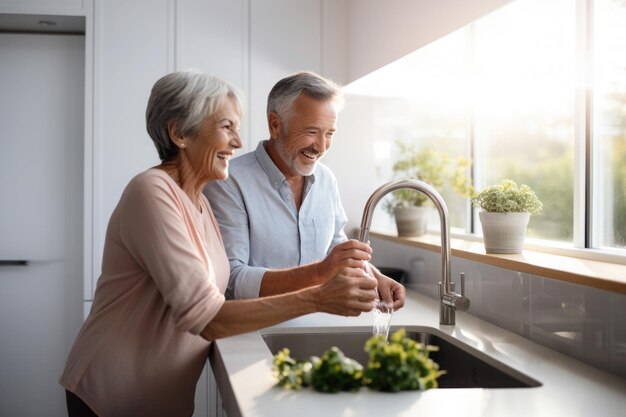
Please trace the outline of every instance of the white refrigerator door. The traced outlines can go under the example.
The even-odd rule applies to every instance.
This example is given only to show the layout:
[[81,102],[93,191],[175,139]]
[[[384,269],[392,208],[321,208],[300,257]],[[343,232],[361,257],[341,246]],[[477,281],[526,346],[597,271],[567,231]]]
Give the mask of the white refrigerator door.
[[[66,416],[64,390],[57,382],[82,319],[83,184],[84,52],[84,35],[0,34],[0,416]],[[27,265],[9,265],[10,261],[27,261]]]

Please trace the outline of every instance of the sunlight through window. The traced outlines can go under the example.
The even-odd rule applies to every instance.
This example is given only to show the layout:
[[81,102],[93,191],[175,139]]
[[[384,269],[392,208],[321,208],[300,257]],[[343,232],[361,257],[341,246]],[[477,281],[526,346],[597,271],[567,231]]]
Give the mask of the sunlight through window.
[[[347,100],[352,100],[376,117],[366,122],[378,155],[376,173],[381,180],[391,180],[393,163],[400,157],[397,143],[446,152],[450,158],[464,157],[472,161],[471,175],[476,190],[508,178],[531,187],[543,202],[543,214],[531,217],[528,231],[529,237],[580,246],[581,242],[574,242],[574,207],[576,135],[585,122],[577,111],[577,80],[583,80],[591,67],[591,85],[586,86],[591,94],[587,109],[592,124],[582,135],[588,134],[593,172],[591,177],[582,175],[583,188],[591,191],[592,247],[605,248],[626,248],[626,53],[626,0],[594,0],[587,9],[594,12],[589,25],[581,24],[587,17],[580,13],[582,4],[569,0],[518,0],[346,86]],[[457,194],[448,186],[442,186],[440,191],[449,205],[452,227],[479,234],[478,222],[472,220],[467,198]]]

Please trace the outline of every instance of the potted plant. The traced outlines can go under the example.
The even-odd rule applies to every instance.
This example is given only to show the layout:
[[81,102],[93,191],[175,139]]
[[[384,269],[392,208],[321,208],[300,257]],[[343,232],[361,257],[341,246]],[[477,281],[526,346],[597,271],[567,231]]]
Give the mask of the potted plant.
[[[399,141],[396,145],[401,156],[393,165],[392,170],[394,179],[416,179],[427,183],[439,191],[447,184],[456,192],[470,198],[473,192],[470,181],[466,174],[468,161],[462,157],[451,159],[447,153],[428,147],[419,148],[414,145],[409,145]],[[425,233],[427,223],[432,207],[428,198],[422,193],[408,189],[401,189],[392,192],[383,206],[387,212],[394,215],[399,236],[404,236],[408,237],[421,235]]]
[[543,205],[534,192],[526,185],[518,186],[513,180],[505,179],[499,184],[486,187],[472,198],[473,207],[478,207],[482,209],[479,216],[483,232],[486,253],[509,254],[522,253],[524,240],[529,219],[531,214],[540,214]]

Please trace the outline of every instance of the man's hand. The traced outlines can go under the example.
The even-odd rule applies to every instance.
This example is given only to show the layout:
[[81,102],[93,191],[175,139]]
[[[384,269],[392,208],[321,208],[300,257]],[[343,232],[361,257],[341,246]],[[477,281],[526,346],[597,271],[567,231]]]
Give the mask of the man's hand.
[[405,294],[406,292],[404,286],[392,279],[382,274],[377,268],[370,264],[370,266],[378,283],[378,290],[381,300],[387,303],[392,303],[394,311],[403,307],[405,302]]
[[362,268],[362,261],[370,261],[372,250],[370,246],[357,240],[349,240],[334,246],[328,256],[318,263],[318,275],[323,278],[324,282],[337,274],[343,267],[358,268]]

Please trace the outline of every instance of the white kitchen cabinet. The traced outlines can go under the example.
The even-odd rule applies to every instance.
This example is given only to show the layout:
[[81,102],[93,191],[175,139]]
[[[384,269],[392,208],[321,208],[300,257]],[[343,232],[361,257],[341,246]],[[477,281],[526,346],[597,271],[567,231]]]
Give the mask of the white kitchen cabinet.
[[59,15],[81,15],[89,6],[92,0],[0,0],[0,13],[18,14]]
[[265,112],[267,95],[273,84],[281,78],[299,69],[308,69],[318,72],[322,70],[322,1],[298,0],[261,0],[253,1],[239,0],[230,2],[194,0],[179,0],[175,5],[176,25],[174,45],[175,52],[174,61],[175,69],[196,68],[221,77],[234,84],[244,92],[247,102],[242,128],[244,147],[240,153],[255,149],[257,142],[268,137]]
[[85,38],[79,35],[0,33],[0,124],[3,128],[0,137],[0,262],[0,416],[61,416],[66,414],[62,387],[57,383],[70,347],[81,323],[82,250],[83,89]]
[[227,2],[215,0],[179,0],[176,4],[176,30],[174,43],[175,49],[175,69],[180,70],[194,68],[218,76],[240,88],[245,90],[248,74],[248,2],[244,0],[236,0]]
[[92,248],[93,260],[91,274],[85,281],[85,299],[92,299],[96,281],[100,271],[104,238],[108,220],[124,188],[133,176],[158,163],[157,152],[145,129],[145,109],[152,85],[160,77],[172,69],[173,55],[172,47],[173,27],[173,8],[168,0],[109,0],[95,3],[94,16],[94,43],[93,47],[94,71],[94,113],[92,165],[85,168],[93,175],[91,187],[93,192],[93,227]]
[[[242,90],[246,98],[248,97],[248,84],[250,71],[248,42],[249,38],[248,17],[248,0],[221,1],[217,0],[178,0],[176,4],[176,30],[174,42],[175,53],[174,60],[174,66],[176,70],[197,69],[220,77]],[[248,112],[247,108],[242,125],[241,132],[245,142],[249,136]]]

